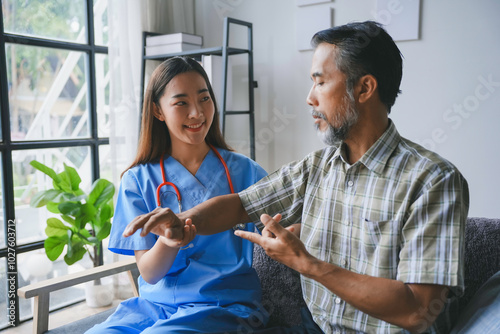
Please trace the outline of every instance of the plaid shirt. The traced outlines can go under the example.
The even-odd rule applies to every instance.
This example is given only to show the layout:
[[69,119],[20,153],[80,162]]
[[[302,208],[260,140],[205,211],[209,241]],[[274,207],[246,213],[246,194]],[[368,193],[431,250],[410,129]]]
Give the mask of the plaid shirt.
[[[319,259],[357,273],[399,280],[406,283],[425,283],[449,286],[455,294],[461,294],[464,288],[463,263],[464,231],[468,210],[468,189],[466,181],[454,166],[439,156],[401,137],[391,121],[388,129],[357,163],[350,165],[345,158],[344,146],[327,148],[310,154],[301,161],[290,163],[239,194],[242,203],[252,220],[258,221],[261,213],[275,214],[282,213],[282,226],[301,223],[301,239],[310,253]],[[304,298],[316,322],[325,333],[344,332],[394,333],[406,332],[400,328],[361,312],[342,300],[321,284],[302,275],[301,280]],[[438,320],[429,332],[438,332]]]

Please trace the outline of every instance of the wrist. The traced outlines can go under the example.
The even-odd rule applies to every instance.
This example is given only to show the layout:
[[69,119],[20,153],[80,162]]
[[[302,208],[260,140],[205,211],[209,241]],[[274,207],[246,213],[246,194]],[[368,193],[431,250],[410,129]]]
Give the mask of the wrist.
[[322,277],[332,272],[335,268],[330,264],[320,260],[311,255],[308,260],[305,264],[300,272],[303,276],[307,277],[316,281],[320,282]]
[[162,247],[163,251],[177,251],[183,246],[182,244],[167,238],[163,236],[158,237],[158,241],[159,242],[155,243]]

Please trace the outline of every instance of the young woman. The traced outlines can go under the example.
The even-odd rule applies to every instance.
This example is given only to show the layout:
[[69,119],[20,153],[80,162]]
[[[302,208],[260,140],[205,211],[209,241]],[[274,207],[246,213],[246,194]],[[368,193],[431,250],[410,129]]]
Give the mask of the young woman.
[[[128,223],[138,216],[151,212],[159,206],[171,208],[175,212],[188,209],[212,197],[243,190],[266,175],[265,171],[251,159],[230,151],[221,134],[218,114],[213,91],[205,71],[199,63],[189,57],[175,57],[165,61],[153,71],[145,97],[140,139],[136,160],[122,176],[108,249],[119,254],[135,255],[140,273],[139,283],[140,297],[124,301],[105,322],[92,328],[88,333],[204,333],[257,329],[267,322],[266,312],[260,306],[261,295],[259,279],[252,267],[253,246],[250,242],[235,236],[232,230],[209,236],[196,235],[195,227],[187,220],[183,245],[171,244],[164,237],[150,234],[143,237],[138,233],[125,239],[122,234]],[[245,230],[254,231],[254,224],[246,224]]]

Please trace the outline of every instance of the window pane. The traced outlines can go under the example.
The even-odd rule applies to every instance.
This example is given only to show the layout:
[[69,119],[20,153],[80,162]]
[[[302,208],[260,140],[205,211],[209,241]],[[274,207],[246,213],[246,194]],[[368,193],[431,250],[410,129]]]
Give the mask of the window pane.
[[6,44],[7,72],[9,91],[10,113],[12,140],[32,140],[89,137],[87,85],[87,62],[85,53],[70,51],[13,44]]
[[33,168],[28,162],[36,160],[52,168],[57,174],[63,170],[63,163],[74,168],[78,171],[82,181],[79,187],[85,191],[89,190],[92,183],[91,174],[90,151],[88,147],[71,147],[63,148],[13,151],[13,168],[14,194],[17,234],[17,238],[18,244],[24,244],[30,242],[42,240],[46,238],[45,232],[46,222],[48,218],[56,215],[50,214],[45,207],[39,208],[32,208],[30,205],[31,198],[36,192],[52,188],[52,181],[49,177]]
[[5,327],[8,323],[9,319],[8,318],[8,306],[7,308],[8,302],[7,282],[6,263],[6,258],[0,258],[0,314],[5,315],[0,317],[0,328]]
[[70,41],[80,43],[87,43],[86,24],[86,5],[84,0],[60,1],[54,0],[2,0],[4,19],[4,28],[5,32],[38,37]]
[[97,106],[98,128],[98,136],[102,138],[103,137],[109,137],[109,108],[110,84],[109,66],[108,60],[109,58],[107,54],[96,54],[96,96]]
[[[50,261],[45,254],[44,249],[38,250],[18,255],[18,273],[19,287],[21,287],[51,278],[57,277],[91,268],[92,264],[87,255],[80,261],[73,265],[69,266],[65,263],[62,256],[54,262]],[[50,310],[64,306],[83,299],[85,294],[84,291],[84,285],[79,285],[68,288],[52,292],[50,295]],[[32,299],[27,299],[19,298],[20,320],[32,317],[33,313],[33,306]]]
[[94,0],[94,36],[96,45],[100,45],[107,46],[108,44],[108,29],[109,28],[108,21],[108,14],[107,10],[108,6],[108,0]]
[[111,165],[111,158],[110,145],[100,145],[99,148],[99,157],[100,173],[100,177],[103,178],[107,179],[108,181],[113,182],[112,170]]

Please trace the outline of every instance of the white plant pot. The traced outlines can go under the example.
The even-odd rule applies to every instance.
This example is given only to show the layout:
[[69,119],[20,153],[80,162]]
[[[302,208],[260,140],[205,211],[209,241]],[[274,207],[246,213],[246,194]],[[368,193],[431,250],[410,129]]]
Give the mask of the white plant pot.
[[112,304],[114,298],[113,287],[112,282],[108,282],[97,285],[93,281],[85,283],[85,288],[86,302],[88,306],[93,308],[102,307],[108,306]]

